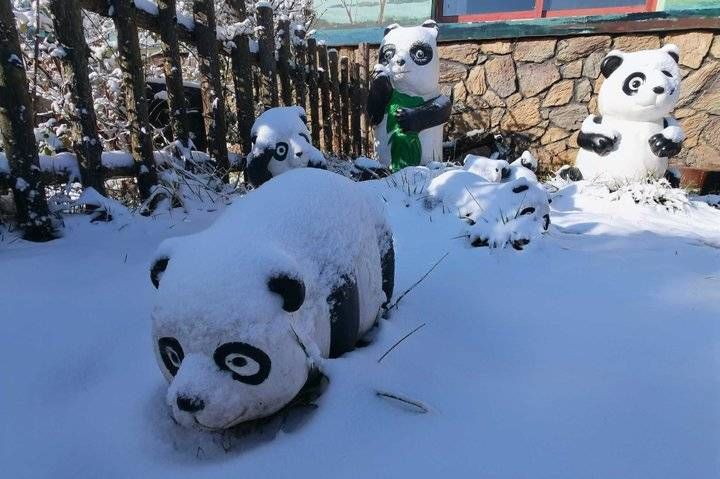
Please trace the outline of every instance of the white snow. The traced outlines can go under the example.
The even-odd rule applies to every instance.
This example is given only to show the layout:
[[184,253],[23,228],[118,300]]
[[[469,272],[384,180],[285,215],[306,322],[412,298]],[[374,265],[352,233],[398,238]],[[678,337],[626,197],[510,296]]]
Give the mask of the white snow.
[[[65,237],[48,244],[28,244],[5,232],[0,237],[0,362],[1,392],[0,462],[7,477],[333,477],[632,478],[711,478],[720,476],[720,211],[696,200],[682,213],[612,200],[606,190],[584,183],[562,187],[553,197],[551,230],[522,250],[473,248],[457,234],[467,226],[454,213],[431,209],[388,180],[362,183],[364,188],[386,199],[397,250],[396,298],[447,254],[432,272],[401,301],[369,346],[323,364],[331,383],[314,410],[296,411],[277,434],[278,420],[248,436],[196,432],[172,423],[165,402],[166,384],[154,360],[149,316],[155,293],[148,278],[148,265],[160,241],[201,231],[214,221],[218,212],[183,214],[179,209],[151,218],[134,216],[117,222],[90,225],[86,216],[65,217]],[[424,415],[398,401],[377,397],[379,390],[421,402],[430,410]],[[397,340],[424,324],[381,361],[377,361]]]
[[135,7],[151,15],[156,16],[159,14],[159,10],[157,4],[150,0],[134,0]]

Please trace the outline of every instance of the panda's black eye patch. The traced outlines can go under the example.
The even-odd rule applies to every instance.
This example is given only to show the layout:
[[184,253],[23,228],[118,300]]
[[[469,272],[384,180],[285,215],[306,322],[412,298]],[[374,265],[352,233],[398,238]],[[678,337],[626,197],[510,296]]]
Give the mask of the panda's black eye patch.
[[171,375],[175,376],[180,368],[182,362],[184,358],[184,352],[179,342],[175,338],[169,337],[163,337],[158,340],[159,352],[164,365],[171,374]]
[[645,74],[640,72],[636,72],[629,75],[625,80],[623,86],[623,91],[626,95],[631,96],[636,94],[640,88],[645,82],[646,78]]
[[232,378],[240,382],[251,385],[259,385],[268,377],[271,369],[271,361],[268,355],[260,349],[246,343],[236,342],[226,343],[217,348],[213,357],[215,362],[220,369],[232,373]]
[[395,46],[392,44],[384,44],[379,53],[379,62],[384,65],[387,65],[392,59],[395,56],[396,50]]
[[256,143],[257,139],[257,135],[253,135],[251,138],[251,144],[254,145]]
[[288,151],[288,147],[287,143],[283,142],[278,142],[275,146],[275,151],[274,158],[278,161],[283,161],[286,159]]
[[419,65],[425,65],[432,61],[433,57],[433,48],[429,44],[422,42],[417,42],[413,44],[410,50],[410,54],[414,62]]
[[673,75],[669,72],[666,70],[662,70],[662,73],[666,76],[672,78]]

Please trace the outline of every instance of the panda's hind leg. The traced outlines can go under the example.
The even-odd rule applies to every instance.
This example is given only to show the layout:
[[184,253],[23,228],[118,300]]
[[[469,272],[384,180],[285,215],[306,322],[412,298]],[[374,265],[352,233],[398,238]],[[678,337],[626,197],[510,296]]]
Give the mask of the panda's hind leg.
[[349,351],[353,350],[358,340],[360,321],[360,309],[359,294],[357,283],[354,278],[344,275],[328,297],[328,303],[330,307],[330,320],[331,336],[329,358],[336,358]]
[[395,257],[394,244],[392,236],[388,231],[383,239],[385,243],[384,248],[380,248],[383,253],[381,259],[382,283],[383,292],[385,293],[386,299],[382,306],[385,307],[388,305],[392,298],[394,290],[395,268]]

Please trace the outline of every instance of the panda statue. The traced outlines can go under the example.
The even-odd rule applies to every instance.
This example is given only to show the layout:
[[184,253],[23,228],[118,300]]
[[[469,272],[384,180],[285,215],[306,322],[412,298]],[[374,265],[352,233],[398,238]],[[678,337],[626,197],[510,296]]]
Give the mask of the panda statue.
[[378,63],[375,67],[368,95],[367,110],[375,132],[375,150],[381,163],[395,171],[407,166],[426,165],[433,161],[442,161],[443,125],[450,116],[452,106],[449,97],[440,94],[439,83],[440,66],[437,45],[438,26],[433,20],[427,20],[422,26],[404,27],[394,24],[387,27],[380,47]]
[[659,49],[627,53],[615,50],[609,53],[601,63],[601,72],[605,78],[600,90],[598,101],[599,115],[590,115],[582,124],[577,141],[580,148],[576,161],[576,168],[567,169],[560,175],[570,179],[582,179],[604,181],[615,187],[631,181],[662,177],[666,174],[669,159],[679,153],[685,136],[677,121],[669,115],[678,100],[681,77],[678,65],[679,55],[676,45],[669,44]]
[[353,349],[360,338],[375,324],[384,305],[392,297],[394,280],[394,253],[392,235],[381,200],[367,193],[361,185],[337,174],[311,167],[288,171],[232,204],[211,227],[195,235],[167,240],[160,247],[150,271],[151,281],[158,290],[152,316],[152,333],[157,362],[170,384],[166,399],[178,424],[209,430],[225,429],[240,423],[271,415],[290,403],[316,374],[321,358],[333,358]]
[[304,109],[298,106],[272,108],[265,111],[256,119],[251,130],[251,153],[247,156],[246,171],[246,179],[255,187],[284,172],[296,168],[305,167],[326,168],[325,158],[319,150],[312,145],[309,131],[306,124],[306,117]]

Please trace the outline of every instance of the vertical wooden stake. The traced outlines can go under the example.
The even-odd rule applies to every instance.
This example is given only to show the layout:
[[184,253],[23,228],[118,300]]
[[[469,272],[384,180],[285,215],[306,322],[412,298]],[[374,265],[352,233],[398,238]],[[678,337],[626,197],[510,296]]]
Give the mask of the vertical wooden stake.
[[319,117],[320,113],[318,86],[317,55],[317,44],[315,38],[310,38],[307,42],[307,49],[309,70],[308,75],[308,99],[310,108],[312,141],[314,146],[320,148],[320,121]]
[[88,60],[90,52],[83,33],[82,12],[78,0],[51,0],[49,5],[52,16],[56,36],[65,51],[65,55],[62,59],[64,80],[72,99],[70,107],[73,120],[72,129],[73,150],[76,154],[81,173],[83,186],[93,188],[101,194],[105,195],[104,179],[102,168],[102,145],[98,132],[96,115],[89,76]]
[[34,135],[34,116],[28,90],[28,85],[11,0],[0,0],[0,128],[5,149],[10,168],[10,181],[17,212],[17,222],[23,230],[24,238],[33,241],[46,241],[54,238],[55,234],[49,213],[40,171],[38,153]]
[[341,106],[340,89],[339,66],[339,55],[337,49],[332,49],[328,51],[329,60],[330,78],[332,94],[332,122],[333,144],[333,152],[340,152],[342,147],[341,124]]
[[341,77],[340,92],[342,100],[341,127],[343,143],[342,148],[343,155],[349,155],[351,142],[351,134],[349,126],[350,104],[349,79],[349,61],[348,57],[344,56],[340,59]]
[[282,101],[284,106],[289,106],[293,104],[292,91],[290,80],[290,57],[291,53],[290,46],[290,21],[287,19],[281,19],[278,23],[280,42],[278,53],[278,59],[277,64],[281,90]]
[[273,8],[268,4],[259,4],[256,14],[257,24],[258,50],[259,63],[261,75],[261,86],[260,99],[264,109],[278,106],[278,90],[276,72],[275,47],[275,37],[273,19]]
[[361,116],[363,108],[362,99],[362,94],[360,86],[360,65],[354,61],[351,66],[350,76],[351,80],[351,118],[350,129],[352,137],[352,146],[351,153],[354,158],[361,154],[362,150],[361,121]]
[[[251,146],[251,130],[255,117],[255,113],[251,56],[249,48],[249,38],[246,32],[235,36],[233,41],[235,45],[231,52],[231,61],[234,85],[240,144],[244,153],[249,153]],[[244,0],[229,0],[229,4],[240,21],[244,21],[248,18]]]
[[295,63],[295,67],[293,71],[293,80],[295,95],[295,101],[297,105],[307,108],[307,92],[306,81],[307,73],[306,48],[305,37],[306,33],[303,27],[298,26],[292,34],[294,48]]
[[211,157],[215,159],[225,181],[228,179],[229,165],[227,146],[226,140],[227,132],[225,113],[225,102],[222,87],[222,79],[220,71],[219,56],[216,29],[215,9],[213,0],[194,0],[193,9],[198,54],[200,62],[201,89],[203,104],[203,113],[208,141],[209,153]]
[[[326,45],[323,44],[318,47],[320,78],[321,98],[323,137],[323,149],[328,152],[333,151],[332,142],[332,114],[330,100],[330,89],[329,66],[328,53]],[[335,152],[340,153],[339,150]]]
[[127,114],[131,144],[131,151],[137,170],[138,186],[141,198],[144,200],[149,198],[157,181],[157,176],[153,153],[153,147],[149,122],[148,103],[146,97],[146,82],[143,67],[135,15],[135,8],[132,0],[111,0],[112,10],[112,18],[116,27],[117,37],[119,62],[122,73],[123,88],[126,102]]
[[372,143],[370,131],[371,127],[366,108],[369,91],[370,71],[370,58],[369,47],[367,43],[362,43],[358,46],[360,69],[361,95],[362,112],[361,121],[362,151],[364,155],[370,157],[372,154],[371,147]]
[[182,73],[177,30],[177,23],[176,0],[157,0],[159,11],[159,23],[164,61],[164,71],[170,122],[171,128],[174,136],[184,149],[188,149],[190,145],[189,131],[187,117],[187,110]]

